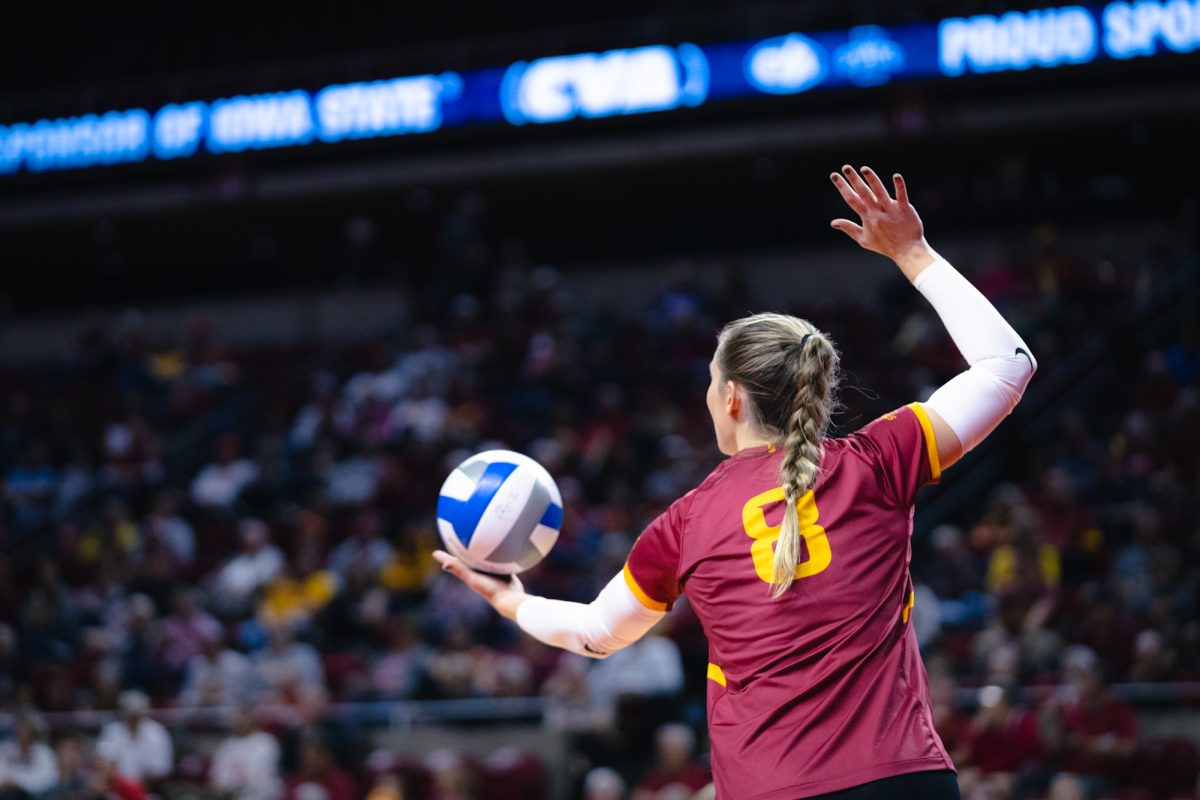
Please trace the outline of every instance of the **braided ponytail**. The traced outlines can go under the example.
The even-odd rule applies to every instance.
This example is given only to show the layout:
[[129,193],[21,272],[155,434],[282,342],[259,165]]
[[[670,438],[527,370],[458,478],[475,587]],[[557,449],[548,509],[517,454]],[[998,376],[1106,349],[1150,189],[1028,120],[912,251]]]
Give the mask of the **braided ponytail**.
[[779,478],[785,491],[785,512],[775,552],[775,568],[772,583],[774,597],[779,598],[793,583],[800,556],[800,530],[798,502],[812,487],[818,477],[822,452],[822,442],[827,432],[833,408],[832,395],[838,356],[828,339],[817,331],[799,349],[795,371],[796,377],[794,407],[785,428],[784,452]]
[[727,325],[719,335],[716,360],[723,377],[744,386],[752,402],[756,424],[766,433],[782,441],[784,451],[779,478],[785,493],[786,508],[774,555],[773,597],[780,598],[793,582],[800,557],[800,530],[798,502],[815,483],[819,473],[823,445],[835,404],[839,358],[832,341],[808,322],[788,315],[765,313],[741,319]]

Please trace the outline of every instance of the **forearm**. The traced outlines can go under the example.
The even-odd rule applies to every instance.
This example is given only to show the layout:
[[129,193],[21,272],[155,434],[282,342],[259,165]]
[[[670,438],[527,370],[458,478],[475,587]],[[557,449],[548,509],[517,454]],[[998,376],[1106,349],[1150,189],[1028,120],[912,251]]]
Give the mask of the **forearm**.
[[1036,369],[1036,362],[1028,346],[988,300],[947,262],[925,245],[923,250],[917,249],[899,266],[932,305],[970,368],[937,390],[925,404],[939,415],[957,435],[965,452],[978,445],[1015,408]]
[[526,595],[516,608],[515,619],[520,627],[543,643],[593,658],[602,658],[637,641],[665,616],[665,612],[649,609],[636,598],[625,583],[622,575],[616,575],[591,604],[573,603]]

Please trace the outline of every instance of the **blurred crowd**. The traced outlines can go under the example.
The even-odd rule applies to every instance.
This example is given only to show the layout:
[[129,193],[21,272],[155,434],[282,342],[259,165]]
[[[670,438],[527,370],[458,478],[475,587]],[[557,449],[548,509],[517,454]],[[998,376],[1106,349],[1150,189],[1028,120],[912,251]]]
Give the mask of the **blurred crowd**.
[[[738,269],[678,266],[639,301],[573,291],[557,272],[509,252],[483,258],[473,241],[477,210],[466,208],[437,278],[415,287],[414,319],[390,337],[363,342],[238,351],[202,318],[165,337],[132,312],[117,325],[90,325],[59,363],[0,373],[0,452],[5,550],[0,554],[0,706],[14,712],[13,738],[0,757],[4,797],[146,796],[184,777],[239,800],[329,800],[493,797],[504,781],[484,778],[508,770],[529,798],[547,790],[535,759],[467,764],[465,755],[442,752],[415,766],[346,754],[322,725],[331,704],[405,700],[544,696],[552,700],[546,720],[572,742],[579,791],[591,800],[687,798],[707,783],[702,753],[706,651],[702,630],[684,603],[647,639],[601,663],[560,654],[521,636],[460,583],[440,576],[429,555],[438,542],[432,514],[440,481],[458,461],[477,450],[503,446],[533,455],[558,479],[566,509],[562,538],[544,564],[525,576],[530,591],[585,602],[617,571],[640,528],[718,463],[703,399],[715,332],[722,322],[772,301],[752,296]],[[1196,788],[1195,744],[1140,737],[1135,712],[1109,689],[1112,683],[1200,681],[1200,325],[1176,308],[1148,349],[1137,340],[1172,260],[1076,259],[1047,230],[990,264],[961,264],[1030,341],[1043,368],[1031,392],[1092,345],[1107,349],[1103,380],[1087,396],[1008,423],[992,453],[1007,479],[916,540],[917,625],[937,702],[937,724],[971,798],[1191,797]],[[839,424],[844,432],[929,391],[962,367],[933,313],[899,280],[878,296],[789,307],[832,333],[852,374]],[[150,709],[223,708],[233,725],[197,771]],[[118,712],[97,735],[43,723],[82,710]]]

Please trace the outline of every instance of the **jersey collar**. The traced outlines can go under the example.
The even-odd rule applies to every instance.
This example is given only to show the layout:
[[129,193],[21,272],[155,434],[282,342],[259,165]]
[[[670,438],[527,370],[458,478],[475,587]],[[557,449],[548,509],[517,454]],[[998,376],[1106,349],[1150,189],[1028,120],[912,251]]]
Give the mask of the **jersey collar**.
[[733,455],[729,457],[729,461],[741,460],[760,457],[766,455],[773,454],[779,450],[778,446],[771,444],[766,444],[742,449]]

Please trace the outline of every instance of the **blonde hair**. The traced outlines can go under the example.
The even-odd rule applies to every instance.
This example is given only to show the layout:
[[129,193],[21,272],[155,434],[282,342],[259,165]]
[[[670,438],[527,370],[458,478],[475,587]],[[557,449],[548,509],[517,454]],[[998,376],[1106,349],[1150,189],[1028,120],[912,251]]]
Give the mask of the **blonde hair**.
[[808,321],[786,315],[765,312],[737,320],[724,327],[719,335],[715,359],[722,378],[741,385],[749,395],[754,422],[766,433],[782,441],[783,459],[780,470],[780,481],[785,493],[785,514],[776,546],[772,596],[778,599],[792,584],[800,557],[800,533],[798,501],[815,484],[819,473],[824,441],[836,402],[835,397],[839,376],[839,356],[832,341]]

